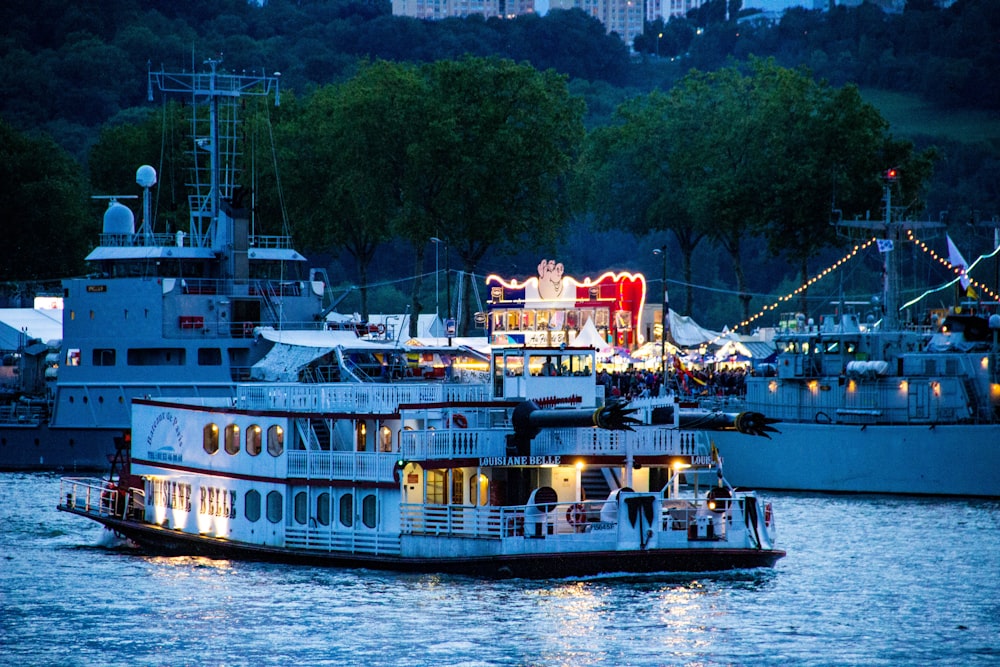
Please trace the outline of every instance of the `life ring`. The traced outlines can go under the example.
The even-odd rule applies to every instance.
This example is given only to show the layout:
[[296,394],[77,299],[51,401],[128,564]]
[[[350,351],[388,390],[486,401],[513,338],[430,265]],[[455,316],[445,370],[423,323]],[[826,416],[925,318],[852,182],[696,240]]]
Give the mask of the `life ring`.
[[379,335],[381,335],[385,334],[386,330],[386,325],[381,323],[376,326],[376,330]]
[[468,427],[468,421],[464,414],[460,413],[455,413],[451,419],[451,423],[454,427],[463,429]]
[[586,522],[586,510],[584,505],[578,503],[570,506],[566,512],[566,519],[569,524],[575,526],[580,525]]

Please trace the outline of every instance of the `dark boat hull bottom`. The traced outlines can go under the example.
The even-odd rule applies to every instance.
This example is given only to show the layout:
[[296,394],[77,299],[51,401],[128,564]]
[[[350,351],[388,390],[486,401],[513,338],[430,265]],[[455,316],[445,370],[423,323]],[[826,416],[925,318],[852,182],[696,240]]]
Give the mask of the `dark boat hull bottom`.
[[659,550],[610,551],[558,554],[537,554],[467,558],[411,558],[388,555],[327,553],[239,544],[215,538],[192,535],[155,526],[108,517],[100,517],[61,505],[59,509],[93,519],[138,545],[144,552],[160,555],[193,556],[351,568],[363,568],[409,572],[426,572],[456,574],[493,578],[526,578],[535,579],[592,576],[606,574],[643,574],[665,572],[711,572],[772,567],[786,552],[778,550],[702,548]]

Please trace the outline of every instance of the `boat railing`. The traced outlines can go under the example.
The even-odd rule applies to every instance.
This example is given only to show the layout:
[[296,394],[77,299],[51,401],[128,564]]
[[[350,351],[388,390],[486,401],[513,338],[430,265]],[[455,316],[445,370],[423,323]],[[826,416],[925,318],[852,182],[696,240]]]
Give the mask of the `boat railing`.
[[46,421],[50,412],[50,406],[48,401],[36,402],[26,402],[18,401],[10,404],[0,406],[0,424],[7,426],[37,427]]
[[506,431],[501,429],[454,429],[421,430],[403,431],[400,435],[400,455],[403,459],[423,460],[466,458],[501,457],[506,454]]
[[[570,539],[576,535],[586,535],[588,542],[603,535],[616,540],[620,516],[629,512],[624,507],[620,508],[610,501],[560,502],[547,505],[493,506],[408,504],[401,505],[401,533],[407,535],[454,536],[493,539],[522,538],[555,538]],[[716,511],[710,510],[706,499],[660,499],[659,529],[668,539],[725,541],[732,536],[734,523],[742,522],[738,499],[729,500]]]
[[282,410],[312,412],[342,412],[385,415],[398,414],[401,405],[487,400],[488,386],[454,383],[359,383],[328,385],[304,385],[296,383],[262,383],[237,386],[236,407],[241,409],[258,410]]
[[360,553],[376,555],[397,556],[401,553],[401,540],[398,534],[359,531],[339,532],[331,526],[285,527],[285,542],[288,547],[293,548],[345,553]]
[[689,456],[709,453],[709,444],[703,434],[669,428],[641,427],[633,431],[615,431],[599,429],[557,428],[544,430],[532,439],[532,455],[564,455],[568,454],[591,455],[680,455]]
[[311,451],[291,450],[286,453],[289,477],[330,480],[347,480],[361,482],[395,482],[393,470],[400,457],[395,453],[373,452]]
[[97,478],[62,478],[60,482],[60,499],[62,508],[79,511],[84,513],[121,518],[143,518],[145,510],[145,494],[143,490],[135,488],[122,489],[108,480]]

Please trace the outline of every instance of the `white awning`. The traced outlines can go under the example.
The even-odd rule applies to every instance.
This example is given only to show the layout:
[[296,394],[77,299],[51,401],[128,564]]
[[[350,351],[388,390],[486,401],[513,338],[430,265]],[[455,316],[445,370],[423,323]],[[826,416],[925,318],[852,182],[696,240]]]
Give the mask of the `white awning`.
[[251,367],[251,378],[258,380],[293,382],[298,380],[298,374],[301,369],[316,359],[332,351],[334,347],[318,347],[275,343],[273,347],[262,359]]

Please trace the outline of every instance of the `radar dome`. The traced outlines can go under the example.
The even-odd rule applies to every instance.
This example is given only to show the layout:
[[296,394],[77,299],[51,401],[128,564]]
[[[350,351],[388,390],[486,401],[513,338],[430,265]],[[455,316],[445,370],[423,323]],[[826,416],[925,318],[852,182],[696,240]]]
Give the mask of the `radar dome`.
[[157,180],[155,169],[151,166],[147,165],[142,165],[137,169],[136,176],[136,180],[137,184],[144,188],[149,188],[156,184]]
[[104,214],[103,225],[103,233],[108,234],[134,234],[134,216],[131,210],[127,207],[113,200]]

